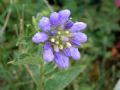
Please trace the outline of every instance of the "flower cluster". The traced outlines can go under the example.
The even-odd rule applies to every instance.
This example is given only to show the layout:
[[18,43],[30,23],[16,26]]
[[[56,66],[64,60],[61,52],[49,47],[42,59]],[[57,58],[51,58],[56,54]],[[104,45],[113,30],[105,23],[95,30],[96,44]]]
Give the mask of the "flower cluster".
[[83,22],[76,22],[74,23],[69,19],[70,13],[71,15],[70,10],[66,9],[58,12],[52,12],[49,18],[45,17],[43,17],[39,20],[38,25],[38,27],[42,30],[41,32],[37,32],[32,38],[32,40],[33,42],[39,44],[37,43],[42,43],[44,44],[43,49],[44,49],[43,54],[43,56],[45,63],[50,62],[53,60],[54,60],[58,67],[61,68],[68,68],[70,64],[69,63],[69,58],[72,58],[74,60],[79,60],[80,58],[80,53],[77,47],[81,45],[81,43],[83,43],[87,41],[87,36],[83,33],[79,31],[81,31],[85,29],[87,25]]

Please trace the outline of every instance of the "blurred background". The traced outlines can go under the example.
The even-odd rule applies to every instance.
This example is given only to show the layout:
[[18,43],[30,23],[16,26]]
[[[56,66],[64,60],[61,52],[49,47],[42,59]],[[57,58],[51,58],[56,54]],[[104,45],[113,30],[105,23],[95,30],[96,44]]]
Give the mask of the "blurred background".
[[[120,7],[120,0],[0,0],[0,90],[36,90],[36,86],[32,78],[31,70],[36,73],[37,71],[36,67],[31,65],[32,66],[22,65],[16,65],[8,64],[9,61],[15,60],[22,59],[29,54],[30,55],[36,53],[37,48],[36,47],[31,41],[32,34],[33,35],[36,31],[34,26],[33,28],[32,17],[35,16],[39,16],[39,17],[47,15],[52,11],[50,10],[58,11],[65,8],[70,9],[72,14],[71,15],[73,21],[82,21],[87,23],[88,25],[87,29],[84,31],[88,36],[88,42],[82,45],[79,49],[82,55],[81,60],[77,62],[84,65],[86,65],[87,68],[75,79],[70,83],[66,87],[64,90],[113,90],[120,77]],[[116,89],[116,90],[120,90],[120,89]]]

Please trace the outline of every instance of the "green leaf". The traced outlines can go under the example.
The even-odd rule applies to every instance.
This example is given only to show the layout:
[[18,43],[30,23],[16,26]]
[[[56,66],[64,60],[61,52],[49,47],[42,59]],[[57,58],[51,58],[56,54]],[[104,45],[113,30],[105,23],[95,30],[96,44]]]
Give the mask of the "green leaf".
[[65,88],[69,83],[77,77],[80,73],[81,72],[85,69],[85,66],[74,66],[76,67],[71,67],[70,69],[62,71],[60,71],[52,75],[49,79],[45,81],[45,90],[61,90]]
[[82,83],[79,85],[80,89],[81,90],[93,90],[92,86],[89,85],[85,83]]
[[23,59],[15,60],[8,62],[9,65],[10,63],[15,65],[26,64],[40,64],[40,59],[41,61],[42,57],[35,55],[37,56],[27,56],[24,58]]
[[46,75],[53,72],[53,74],[56,68],[57,68],[55,64],[56,63],[50,62],[52,63],[46,64],[45,65],[44,71]]

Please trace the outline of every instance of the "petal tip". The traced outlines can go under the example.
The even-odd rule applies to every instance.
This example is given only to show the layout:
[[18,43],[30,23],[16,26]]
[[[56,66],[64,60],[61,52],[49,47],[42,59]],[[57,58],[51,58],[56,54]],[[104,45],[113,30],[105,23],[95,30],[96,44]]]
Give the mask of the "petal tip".
[[41,42],[45,42],[48,38],[48,35],[42,32],[38,32],[32,37],[32,41],[37,44]]
[[59,14],[56,12],[52,12],[50,16],[50,19],[51,25],[56,26],[59,24]]
[[71,32],[74,32],[84,30],[87,26],[87,24],[83,22],[78,22],[74,23],[72,27],[70,29]]
[[38,27],[44,31],[49,31],[50,29],[50,25],[51,27],[49,18],[45,17],[43,17],[39,20],[38,25]]

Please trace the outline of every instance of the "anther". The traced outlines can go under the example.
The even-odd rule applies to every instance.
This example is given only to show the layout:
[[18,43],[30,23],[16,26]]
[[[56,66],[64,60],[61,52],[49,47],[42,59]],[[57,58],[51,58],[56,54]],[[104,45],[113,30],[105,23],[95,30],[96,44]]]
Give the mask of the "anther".
[[51,42],[55,42],[55,38],[51,38]]
[[72,17],[70,17],[70,20],[72,20]]
[[56,33],[60,35],[62,33],[59,31]]
[[59,41],[54,42],[57,44],[59,44]]
[[66,34],[69,34],[69,31],[65,31]]
[[72,46],[71,43],[67,42],[66,41],[66,45],[67,47],[71,47]]
[[63,45],[59,45],[59,47],[62,51],[63,48]]

